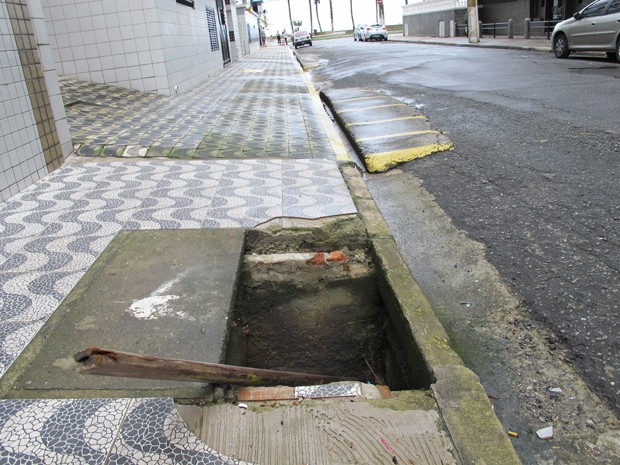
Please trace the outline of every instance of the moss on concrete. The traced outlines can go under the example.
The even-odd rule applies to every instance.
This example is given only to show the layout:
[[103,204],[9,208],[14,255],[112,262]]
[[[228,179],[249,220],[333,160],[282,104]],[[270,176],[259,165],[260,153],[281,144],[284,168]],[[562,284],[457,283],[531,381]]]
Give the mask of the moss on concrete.
[[[449,337],[435,314],[428,300],[407,266],[379,210],[371,196],[366,194],[360,182],[354,182],[354,200],[367,229],[372,247],[373,261],[377,268],[381,293],[390,314],[390,318],[402,344],[407,364],[417,370],[414,376],[425,376],[427,384],[431,382],[436,402],[463,464],[488,465],[492,464],[517,465],[521,463],[512,445],[495,414],[482,385],[476,375],[465,367],[461,359],[451,347]],[[345,178],[348,182],[359,173],[347,167]]]
[[435,366],[433,371],[437,381],[433,386],[433,391],[440,407],[441,413],[452,438],[456,446],[461,460],[463,464],[487,464],[520,465],[521,463],[506,433],[494,413],[488,397],[477,376],[464,366]]
[[408,410],[438,410],[438,406],[430,391],[420,390],[408,390],[406,391],[393,391],[391,398],[387,399],[369,400],[368,402],[375,407],[401,411]]

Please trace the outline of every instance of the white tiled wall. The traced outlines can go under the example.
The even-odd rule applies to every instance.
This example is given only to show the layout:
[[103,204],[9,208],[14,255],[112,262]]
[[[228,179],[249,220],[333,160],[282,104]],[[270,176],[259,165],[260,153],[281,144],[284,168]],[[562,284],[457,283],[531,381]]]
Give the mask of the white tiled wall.
[[167,95],[188,90],[223,68],[221,51],[212,52],[209,43],[209,34],[205,11],[205,4],[215,8],[214,0],[196,0],[194,9],[180,4],[173,0],[42,0],[55,61],[60,75]]
[[226,5],[226,12],[227,24],[228,30],[233,34],[235,41],[230,41],[229,46],[232,61],[234,62],[239,61],[239,56],[241,55],[241,51],[239,37],[237,14],[237,9],[234,5],[234,1],[232,1],[232,5]]
[[53,57],[53,52],[51,47],[43,12],[41,0],[29,0],[28,3],[35,34],[37,38],[37,45],[41,59],[48,96],[56,126],[57,135],[65,157],[72,151],[72,145],[67,118],[58,79],[58,75]]
[[[6,1],[0,0],[0,201],[4,201],[49,173],[35,118],[17,46],[9,18]],[[40,0],[35,0],[28,3],[35,3]]]
[[178,85],[178,92],[185,92],[223,69],[222,49],[212,52],[210,42],[205,7],[209,6],[215,10],[215,2],[211,0],[196,0],[194,9],[180,5],[170,0],[156,0],[160,17],[165,61],[168,68],[169,81],[172,89]]
[[[246,6],[240,6],[236,8],[236,19],[239,31],[238,42],[240,49],[240,54],[244,56],[251,53],[250,48],[251,44],[250,41],[252,40],[250,35],[252,28],[248,20],[249,19],[254,23],[256,23],[256,18],[246,11]],[[258,43],[258,35],[256,40]]]
[[244,12],[246,26],[247,36],[247,46],[248,48],[247,53],[251,53],[256,50],[260,48],[260,39],[259,34],[258,21],[257,17],[254,13],[248,12],[246,9]]

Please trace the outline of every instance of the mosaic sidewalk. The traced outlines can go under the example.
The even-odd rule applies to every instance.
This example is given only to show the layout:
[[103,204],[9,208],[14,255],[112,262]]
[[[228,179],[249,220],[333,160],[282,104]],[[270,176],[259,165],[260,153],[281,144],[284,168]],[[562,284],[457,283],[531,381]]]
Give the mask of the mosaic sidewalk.
[[[112,239],[120,230],[250,227],[278,217],[318,218],[329,215],[352,214],[356,211],[336,163],[330,160],[222,160],[206,161],[126,160],[69,165],[55,172],[11,199],[0,208],[0,374],[6,371]],[[87,400],[0,400],[0,463],[138,463],[143,464],[176,463],[218,464],[241,463],[221,456],[196,440],[181,423],[170,399],[91,399]]]
[[72,137],[78,153],[83,156],[169,157],[207,159],[236,158],[304,158],[332,159],[336,156],[317,115],[317,105],[310,94],[299,67],[286,47],[268,47],[238,63],[233,64],[215,77],[187,93],[173,97],[138,92],[107,85],[61,78],[60,83]]

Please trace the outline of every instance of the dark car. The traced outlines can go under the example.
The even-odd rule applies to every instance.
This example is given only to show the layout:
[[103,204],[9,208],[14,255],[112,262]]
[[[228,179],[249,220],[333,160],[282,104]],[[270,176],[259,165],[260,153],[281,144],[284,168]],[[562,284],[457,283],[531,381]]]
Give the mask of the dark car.
[[552,40],[554,55],[559,58],[566,58],[572,51],[595,51],[606,52],[609,58],[614,58],[620,62],[620,0],[596,0],[571,18],[556,25],[553,32]]

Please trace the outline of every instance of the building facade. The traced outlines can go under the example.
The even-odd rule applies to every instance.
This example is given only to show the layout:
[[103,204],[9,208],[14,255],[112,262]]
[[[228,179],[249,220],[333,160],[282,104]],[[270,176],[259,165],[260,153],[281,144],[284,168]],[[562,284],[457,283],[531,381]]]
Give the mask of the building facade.
[[222,70],[226,63],[231,62],[231,48],[229,24],[234,35],[237,22],[227,20],[231,17],[223,0],[43,0],[43,8],[53,52],[59,75],[89,81],[108,84],[141,91],[170,95],[185,92]]
[[260,48],[260,39],[259,35],[260,19],[260,15],[251,8],[244,5],[239,5],[237,8],[237,16],[239,36],[239,43],[241,50],[241,54],[245,56]]
[[[485,24],[492,23],[506,23],[509,19],[513,19],[514,34],[518,35],[523,33],[526,19],[533,21],[557,21],[571,17],[576,12],[581,10],[594,0],[478,0],[478,15],[479,21]],[[453,31],[465,31],[465,26],[467,22],[467,0],[414,0],[403,6],[403,20],[404,34],[414,36],[448,36],[451,30],[449,26],[450,22],[464,26]],[[506,34],[508,29],[504,29],[500,33]]]
[[445,37],[455,35],[454,24],[461,22],[467,22],[467,0],[429,0],[427,1],[417,1],[403,6],[403,31],[404,35],[416,36]]
[[208,0],[0,0],[0,201],[5,201],[60,166],[72,150],[72,142],[59,84],[58,75],[170,96],[187,91],[221,71],[228,63],[252,52],[259,44],[257,22],[260,15],[248,7],[249,0]]

